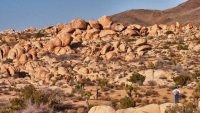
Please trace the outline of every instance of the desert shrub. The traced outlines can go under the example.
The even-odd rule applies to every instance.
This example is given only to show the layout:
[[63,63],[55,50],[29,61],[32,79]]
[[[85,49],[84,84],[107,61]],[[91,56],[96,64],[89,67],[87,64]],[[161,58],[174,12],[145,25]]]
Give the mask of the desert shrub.
[[103,60],[103,58],[99,56],[97,56],[97,61],[102,60]]
[[198,41],[197,44],[200,44],[200,41]]
[[177,86],[178,85],[183,85],[181,86],[186,85],[187,82],[191,80],[190,76],[186,75],[180,75],[178,76],[173,78],[173,79]]
[[100,47],[100,44],[97,44],[96,47]]
[[104,46],[106,45],[106,42],[102,41],[104,42],[101,42],[101,45]]
[[188,50],[188,45],[184,45],[184,46],[180,44],[177,46],[177,50]]
[[150,40],[154,38],[155,37],[151,36],[148,38]]
[[164,44],[163,49],[169,49],[169,46],[165,45]]
[[177,55],[172,52],[171,51],[169,56],[171,57],[175,57]]
[[4,63],[8,63],[8,64],[13,62],[13,60],[9,58],[8,58],[4,61],[2,62]]
[[131,77],[130,75],[130,78],[127,80],[133,83],[135,83],[139,82],[143,83],[145,79],[145,77],[138,73],[133,73]]
[[13,110],[17,110],[24,109],[27,105],[25,99],[21,98],[14,98],[10,100],[10,105],[6,107]]
[[196,78],[195,79],[200,76],[200,71],[198,69],[194,70],[194,73],[192,74],[192,78]]
[[45,34],[44,34],[39,31],[39,32],[35,34],[36,39],[37,38],[40,38],[45,36]]
[[111,103],[114,108],[115,106],[116,108],[117,104],[116,100],[111,100]]
[[125,109],[131,107],[135,107],[136,106],[136,102],[131,98],[127,97],[123,97],[125,98],[120,99],[120,105],[122,109]]
[[149,100],[147,99],[143,99],[141,105],[144,106],[149,104]]
[[126,43],[136,41],[136,39],[132,39],[128,37],[128,38],[125,39],[125,41]]
[[173,34],[175,33],[172,31],[168,31],[167,30],[166,35]]
[[89,109],[90,109],[95,106],[98,106],[98,104],[89,104]]
[[200,108],[199,110],[198,107],[193,104],[195,103],[191,102],[190,103],[180,106],[177,105],[177,104],[173,106],[167,106],[167,110],[166,108],[165,113],[199,113],[200,112]]
[[159,95],[158,92],[152,89],[150,89],[146,91],[145,95],[148,96],[158,96]]
[[169,58],[165,56],[164,58],[163,56],[163,60],[169,60]]
[[157,85],[156,81],[152,80],[149,80],[148,83],[149,86],[156,86]]

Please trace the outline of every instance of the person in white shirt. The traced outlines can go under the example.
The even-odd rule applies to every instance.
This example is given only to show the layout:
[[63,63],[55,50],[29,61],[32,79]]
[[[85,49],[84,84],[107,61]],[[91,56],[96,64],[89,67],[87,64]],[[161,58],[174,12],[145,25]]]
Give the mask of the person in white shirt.
[[179,103],[179,99],[177,98],[179,98],[180,90],[179,91],[178,87],[174,87],[176,88],[172,91],[175,96],[175,103]]

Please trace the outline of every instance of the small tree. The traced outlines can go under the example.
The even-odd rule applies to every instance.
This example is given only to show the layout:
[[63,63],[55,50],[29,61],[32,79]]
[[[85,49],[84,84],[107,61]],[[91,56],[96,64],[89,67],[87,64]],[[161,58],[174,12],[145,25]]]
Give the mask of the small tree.
[[131,77],[130,75],[130,78],[127,80],[133,83],[135,83],[139,82],[143,83],[145,79],[145,77],[138,73],[133,73]]
[[122,109],[125,109],[131,107],[135,107],[136,106],[136,102],[131,98],[127,97],[123,97],[125,98],[120,99],[120,105]]
[[128,94],[130,98],[132,98],[132,94],[131,94],[133,90],[136,94],[137,92],[137,88],[132,86],[133,85],[130,85],[126,84],[126,90],[128,90],[127,93]]
[[89,99],[91,95],[88,91],[84,93],[84,96],[86,96],[86,103],[89,111],[89,104],[88,99]]

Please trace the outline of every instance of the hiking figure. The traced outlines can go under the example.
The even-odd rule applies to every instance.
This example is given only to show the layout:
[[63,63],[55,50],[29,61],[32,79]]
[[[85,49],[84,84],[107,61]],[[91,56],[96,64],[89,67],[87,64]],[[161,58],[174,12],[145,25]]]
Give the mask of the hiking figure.
[[174,93],[175,97],[175,103],[179,103],[179,98],[178,100],[180,91],[177,86],[176,88],[175,86],[175,88],[172,92]]

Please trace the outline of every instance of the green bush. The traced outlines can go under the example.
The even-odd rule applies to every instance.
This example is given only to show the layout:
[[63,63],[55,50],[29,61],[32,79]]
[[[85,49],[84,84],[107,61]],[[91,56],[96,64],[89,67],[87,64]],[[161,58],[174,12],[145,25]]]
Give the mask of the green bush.
[[136,39],[130,39],[129,37],[125,39],[125,41],[126,43],[136,41]]
[[40,32],[36,33],[35,36],[36,38],[40,38],[45,36],[46,35]]
[[184,46],[180,44],[177,46],[177,50],[188,50],[188,45],[184,45]]
[[133,73],[131,77],[130,75],[130,79],[127,80],[133,83],[142,82],[143,83],[145,79],[146,78],[138,73]]
[[164,44],[163,49],[169,49],[169,46],[165,45]]
[[27,105],[25,99],[21,98],[14,98],[10,100],[10,106],[7,106],[7,108],[9,108],[13,110],[17,110],[24,109]]
[[166,35],[173,34],[175,33],[172,31],[168,31],[167,30]]
[[135,107],[136,106],[136,102],[131,98],[127,97],[123,97],[125,98],[120,99],[120,105],[122,109],[125,109],[131,107]]
[[154,38],[155,37],[151,36],[148,38],[150,40]]
[[181,86],[186,85],[187,82],[191,80],[190,76],[186,75],[180,75],[178,76],[173,78],[173,79],[177,86],[178,85],[183,85]]
[[169,56],[171,57],[175,57],[176,55],[176,53],[175,55],[172,51]]
[[177,104],[173,106],[167,106],[167,110],[166,108],[165,113],[199,113],[200,111],[198,108],[197,110],[198,106],[194,106],[196,105],[192,102],[189,103],[181,106],[178,106]]
[[111,103],[113,107],[116,107],[117,106],[117,102],[115,100],[111,100]]

